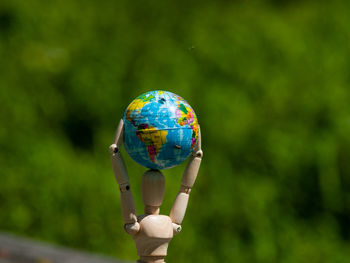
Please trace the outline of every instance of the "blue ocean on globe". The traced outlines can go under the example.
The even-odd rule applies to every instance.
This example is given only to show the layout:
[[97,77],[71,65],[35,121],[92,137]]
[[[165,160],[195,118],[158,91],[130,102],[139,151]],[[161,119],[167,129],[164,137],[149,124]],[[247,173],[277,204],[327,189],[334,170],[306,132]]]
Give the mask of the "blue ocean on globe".
[[173,167],[181,163],[190,155],[197,143],[197,139],[199,131],[199,124],[195,113],[189,104],[182,97],[170,92],[157,90],[148,92],[141,95],[131,102],[125,111],[123,116],[124,126],[124,145],[127,152],[131,158],[141,165],[153,169],[165,169]]

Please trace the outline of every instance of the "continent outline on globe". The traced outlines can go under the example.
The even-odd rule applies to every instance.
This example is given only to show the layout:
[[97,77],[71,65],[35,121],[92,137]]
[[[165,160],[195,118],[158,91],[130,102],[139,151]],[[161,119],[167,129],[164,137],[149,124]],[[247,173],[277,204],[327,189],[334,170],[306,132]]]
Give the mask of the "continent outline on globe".
[[138,163],[146,167],[153,169],[167,169],[175,166],[183,162],[191,153],[196,145],[199,131],[199,125],[197,117],[191,106],[181,97],[171,92],[160,90],[155,90],[143,94],[139,96],[130,103],[126,109],[123,116],[124,126],[124,142],[125,148],[130,157]]

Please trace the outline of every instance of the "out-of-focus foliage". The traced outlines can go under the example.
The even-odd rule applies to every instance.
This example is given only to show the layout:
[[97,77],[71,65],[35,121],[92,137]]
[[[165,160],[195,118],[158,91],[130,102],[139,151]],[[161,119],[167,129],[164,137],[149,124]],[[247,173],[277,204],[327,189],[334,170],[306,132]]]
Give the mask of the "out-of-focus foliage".
[[[112,172],[108,151],[117,123],[129,102],[145,91],[159,89],[172,91],[186,98],[198,115],[202,128],[204,156],[199,176],[192,193],[182,232],[170,244],[167,262],[350,262],[350,38],[350,1],[267,1],[112,1],[106,0],[92,1],[70,0],[53,1],[33,0],[1,0],[0,8],[0,230],[7,231],[72,247],[113,255],[121,259],[137,259],[132,239],[123,232],[118,189]],[[184,165],[164,172],[167,183],[162,213],[168,213],[179,186]],[[146,170],[132,161],[124,152],[139,213],[143,212],[139,190],[141,174]]]

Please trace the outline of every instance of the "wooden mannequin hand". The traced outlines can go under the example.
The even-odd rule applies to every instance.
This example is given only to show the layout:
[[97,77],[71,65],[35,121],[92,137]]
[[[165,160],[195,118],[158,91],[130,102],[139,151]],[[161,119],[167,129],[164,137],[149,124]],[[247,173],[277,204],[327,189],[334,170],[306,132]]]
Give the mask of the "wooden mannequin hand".
[[109,150],[111,155],[115,154],[119,152],[119,148],[114,142],[113,144],[109,146]]
[[116,133],[115,137],[114,142],[109,148],[111,159],[113,169],[116,180],[119,186],[121,200],[122,214],[124,222],[124,228],[128,234],[132,235],[138,232],[140,228],[139,224],[137,222],[137,214],[130,186],[129,181],[128,173],[119,148],[122,144],[123,139],[123,120],[120,120]]
[[201,161],[203,156],[203,152],[201,148],[201,135],[200,128],[196,147],[193,150],[189,162],[188,162],[183,175],[181,183],[181,190],[189,194],[195,182],[200,166]]
[[[199,129],[198,141],[196,147],[193,151],[189,161],[185,169],[182,179],[180,189],[172,207],[170,214],[170,217],[174,225],[174,230],[178,229],[181,230],[181,224],[183,220],[186,210],[190,193],[193,186],[195,182],[200,166],[203,153],[201,149],[201,134]],[[178,233],[180,231],[174,231],[174,233]]]

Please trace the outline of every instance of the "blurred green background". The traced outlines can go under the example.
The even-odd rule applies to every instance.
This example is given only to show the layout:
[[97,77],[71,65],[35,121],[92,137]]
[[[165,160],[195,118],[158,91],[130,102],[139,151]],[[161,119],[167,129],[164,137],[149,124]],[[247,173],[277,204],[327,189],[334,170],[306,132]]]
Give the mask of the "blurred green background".
[[[79,249],[115,256],[120,259],[137,260],[133,241],[123,230],[118,187],[113,176],[108,150],[118,123],[126,106],[137,96],[149,90],[161,89],[171,91],[185,98],[197,113],[202,129],[204,157],[198,179],[192,192],[182,231],[170,244],[167,262],[350,262],[350,28],[350,1],[280,1],[276,0],[254,1],[189,1],[65,0],[55,1],[33,0],[1,0],[0,8],[0,230]],[[166,178],[166,195],[161,212],[167,214],[178,190],[184,165],[164,171]],[[143,212],[140,194],[140,178],[145,169],[131,160],[124,151],[138,211]]]

